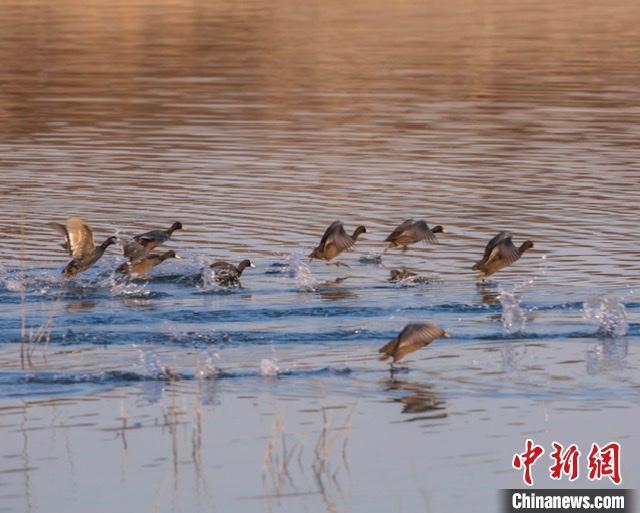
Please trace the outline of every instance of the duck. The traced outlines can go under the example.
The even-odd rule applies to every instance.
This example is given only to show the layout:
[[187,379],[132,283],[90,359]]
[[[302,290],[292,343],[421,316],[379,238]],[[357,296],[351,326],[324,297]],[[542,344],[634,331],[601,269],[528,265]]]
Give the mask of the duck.
[[479,278],[483,280],[504,268],[509,266],[516,262],[526,251],[534,247],[534,243],[529,240],[525,240],[518,248],[514,245],[511,234],[501,231],[488,242],[485,248],[484,255],[471,269],[479,271]]
[[378,350],[381,354],[380,359],[385,360],[392,357],[391,368],[393,369],[394,364],[400,360],[405,356],[422,348],[428,345],[438,338],[444,337],[448,338],[449,334],[443,329],[432,323],[408,323],[397,336]]
[[156,266],[168,259],[174,258],[177,259],[183,258],[177,254],[174,250],[169,250],[164,253],[158,254],[151,254],[136,260],[131,260],[120,265],[116,270],[118,272],[126,275],[130,277],[137,276],[144,276]]
[[214,271],[214,278],[217,283],[222,286],[236,286],[240,285],[240,278],[246,267],[255,267],[254,263],[247,259],[244,259],[236,266],[225,261],[219,261],[215,262],[208,267]]
[[309,259],[319,259],[329,261],[336,257],[344,251],[352,248],[361,234],[367,232],[366,226],[361,225],[356,228],[350,237],[345,231],[344,224],[340,221],[334,221],[325,231],[318,246],[309,254]]
[[124,245],[123,252],[125,257],[132,261],[140,259],[144,257],[154,249],[160,245],[168,241],[176,230],[184,230],[182,223],[176,221],[166,230],[153,230],[140,234],[136,235]]
[[390,276],[388,281],[393,283],[398,282],[408,282],[418,284],[427,284],[431,282],[427,277],[420,276],[416,273],[409,270],[403,267],[398,269],[390,269]]
[[429,243],[437,243],[436,233],[447,233],[443,226],[439,225],[435,226],[431,229],[427,225],[426,221],[422,220],[407,219],[394,229],[390,235],[384,240],[389,244],[383,249],[383,253],[388,249],[396,247],[401,247],[403,252],[407,250],[408,246],[424,240]]
[[69,278],[85,271],[95,264],[104,254],[107,248],[118,241],[117,237],[113,236],[108,237],[101,245],[95,247],[93,232],[83,219],[79,217],[69,217],[64,224],[53,222],[47,224],[64,237],[65,241],[63,247],[73,259],[65,266],[62,273],[64,278]]

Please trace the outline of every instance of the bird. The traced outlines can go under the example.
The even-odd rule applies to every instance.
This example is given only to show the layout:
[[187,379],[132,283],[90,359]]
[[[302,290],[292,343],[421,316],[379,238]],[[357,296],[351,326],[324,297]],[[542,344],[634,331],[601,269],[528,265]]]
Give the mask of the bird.
[[245,268],[250,267],[255,267],[254,263],[247,259],[243,260],[236,266],[225,261],[216,261],[208,267],[214,271],[214,279],[219,285],[226,286],[237,286],[241,283],[239,280]]
[[116,243],[118,239],[114,236],[110,236],[100,245],[96,247],[93,238],[93,232],[83,219],[76,217],[69,217],[64,224],[53,222],[47,224],[61,234],[65,239],[64,248],[73,258],[65,267],[62,274],[64,278],[69,278],[86,270],[97,262],[103,255],[109,246]]
[[344,251],[352,248],[361,234],[367,232],[365,226],[359,225],[350,237],[345,231],[343,223],[339,221],[334,221],[325,231],[318,246],[309,254],[309,259],[320,259],[330,261]]
[[424,240],[429,243],[438,243],[435,234],[440,233],[448,233],[440,224],[430,229],[424,220],[415,221],[412,219],[407,219],[398,226],[393,231],[385,240],[389,244],[383,249],[383,253],[388,249],[395,247],[402,247],[403,252],[407,250],[408,246]]
[[431,323],[411,323],[406,325],[398,335],[377,351],[382,354],[379,359],[384,360],[392,357],[391,367],[405,356],[431,343],[438,338],[443,337],[449,337],[449,334],[443,329]]
[[512,235],[502,231],[490,240],[486,246],[483,256],[471,269],[479,271],[479,276],[482,280],[517,261],[527,250],[534,247],[534,243],[529,240],[525,240],[519,248],[513,244]]
[[389,282],[408,282],[418,284],[427,284],[431,281],[427,278],[419,275],[403,267],[398,269],[391,269],[390,272]]
[[145,275],[153,268],[166,260],[171,258],[180,259],[182,258],[173,250],[169,250],[164,253],[158,254],[149,254],[146,256],[136,260],[131,260],[120,265],[116,270],[118,272],[126,275],[130,277],[135,276],[139,277]]
[[166,230],[153,230],[140,234],[134,236],[123,248],[124,256],[134,261],[142,258],[158,246],[164,243],[170,239],[174,231],[179,230],[185,230],[181,222],[175,222]]

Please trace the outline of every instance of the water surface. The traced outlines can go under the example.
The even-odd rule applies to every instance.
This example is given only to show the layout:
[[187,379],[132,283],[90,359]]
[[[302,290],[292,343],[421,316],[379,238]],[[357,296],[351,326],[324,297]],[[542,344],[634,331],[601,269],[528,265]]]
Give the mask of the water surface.
[[[521,485],[510,459],[528,436],[543,444],[621,441],[624,487],[638,487],[632,464],[638,460],[639,320],[637,218],[640,141],[639,35],[640,7],[637,2],[470,1],[436,2],[191,2],[7,0],[0,23],[0,325],[0,511],[111,511],[116,500],[124,511],[496,511],[497,490]],[[116,246],[92,269],[64,288],[58,276],[67,260],[47,222],[81,214],[94,229],[98,242],[115,232],[122,238],[180,220],[187,228],[167,244],[187,258],[162,264],[148,283],[127,283],[112,275],[122,259]],[[408,358],[405,369],[391,377],[375,351],[410,321],[438,322],[453,335]],[[477,286],[471,267],[492,235],[504,228],[537,247],[485,286]],[[333,219],[369,229],[340,269],[304,259]],[[388,253],[381,264],[371,262],[391,229],[409,216],[447,227],[438,245]],[[249,257],[258,265],[243,276],[243,288],[226,291],[193,278],[208,261]],[[429,285],[388,284],[389,269],[404,265],[432,279]],[[551,486],[542,463],[534,474],[540,486]]]

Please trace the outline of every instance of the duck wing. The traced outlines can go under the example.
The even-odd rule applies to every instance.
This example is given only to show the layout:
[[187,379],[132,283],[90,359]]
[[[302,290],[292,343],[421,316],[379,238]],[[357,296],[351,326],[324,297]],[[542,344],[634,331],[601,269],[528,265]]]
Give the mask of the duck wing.
[[134,240],[143,245],[145,245],[151,242],[155,242],[159,245],[165,242],[170,238],[170,234],[166,231],[162,230],[153,230],[137,235],[133,237]]
[[397,349],[399,342],[399,338],[397,337],[387,343],[378,350],[378,352],[384,354],[380,358],[384,360],[389,357],[393,357],[393,356]]
[[322,249],[324,248],[329,238],[335,231],[341,229],[344,233],[344,227],[342,222],[338,221],[334,221],[325,231],[319,243],[318,247]]
[[150,250],[151,249],[147,250],[144,245],[140,243],[135,239],[131,239],[124,245],[123,252],[124,256],[131,261],[138,261],[142,259],[147,255]]
[[352,248],[356,242],[345,232],[343,223],[336,221],[326,230],[321,241],[320,246],[325,253],[331,252],[331,247],[334,246],[336,254],[338,254],[345,250]]
[[414,219],[407,219],[395,228],[391,233],[385,240],[385,242],[392,242],[396,240],[406,231],[411,228],[414,223]]
[[492,258],[492,255],[495,249],[500,243],[503,239],[512,237],[506,232],[502,231],[492,238],[487,244],[485,248],[483,256],[473,267],[474,271],[478,269],[482,266],[486,264],[496,256],[494,254]]
[[234,265],[224,261],[217,261],[212,264],[208,266],[216,272],[223,273],[233,273],[233,272],[237,273],[238,271]]
[[418,241],[425,240],[432,243],[437,243],[437,238],[429,228],[425,220],[421,220],[412,224],[407,231],[407,235],[412,238],[412,240]]
[[61,246],[67,251],[70,256],[72,256],[71,246],[69,239],[69,234],[66,228],[63,224],[55,222],[51,222],[46,224],[55,230],[64,237],[65,243]]
[[412,349],[422,347],[431,343],[436,339],[445,335],[445,331],[441,328],[431,323],[416,323],[412,324],[408,324],[402,331],[398,337],[399,341],[399,350]]
[[508,236],[500,241],[500,242],[493,250],[489,258],[489,262],[499,258],[503,262],[507,265],[510,265],[519,259],[520,255],[517,248],[513,243],[511,236]]
[[80,217],[70,217],[65,223],[68,236],[68,245],[70,253],[74,258],[79,258],[88,256],[94,253],[95,249],[95,245],[91,228]]

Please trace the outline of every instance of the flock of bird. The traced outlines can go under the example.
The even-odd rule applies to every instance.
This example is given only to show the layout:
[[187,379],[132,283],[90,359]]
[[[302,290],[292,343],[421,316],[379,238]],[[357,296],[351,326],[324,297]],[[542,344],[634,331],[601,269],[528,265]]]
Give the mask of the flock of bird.
[[[117,236],[110,236],[101,245],[95,246],[92,229],[80,217],[71,217],[64,223],[47,223],[64,237],[63,247],[72,258],[62,272],[64,279],[68,279],[90,268],[103,256],[108,247],[119,242]],[[115,270],[132,278],[143,278],[155,267],[168,259],[181,258],[173,249],[162,253],[153,253],[155,249],[169,240],[175,231],[184,229],[180,222],[175,222],[166,230],[154,230],[133,236],[122,245],[124,257],[128,260]],[[472,268],[482,280],[517,261],[529,249],[533,247],[533,242],[527,240],[518,247],[513,243],[512,236],[506,232],[500,232],[487,243],[482,257]],[[405,356],[429,344],[438,338],[449,336],[446,331],[432,323],[410,323],[395,338],[379,349],[382,360],[392,358],[391,367]],[[368,232],[365,226],[358,226],[351,235],[347,234],[341,221],[335,221],[325,231],[318,245],[309,255],[309,259],[319,259],[329,262],[345,251],[352,249],[361,234]],[[440,225],[430,228],[424,220],[407,219],[393,230],[386,240],[382,255],[390,248],[401,248],[403,252],[411,245],[424,241],[428,243],[437,243],[436,234],[448,232]],[[240,276],[247,267],[255,267],[251,261],[244,259],[237,266],[225,261],[217,261],[209,266],[217,283],[223,286],[239,285]],[[420,282],[422,278],[405,269],[396,269],[391,271],[390,281],[409,279]],[[337,261],[336,265],[345,265]]]
[[[70,217],[64,224],[52,222],[47,224],[65,237],[62,246],[72,258],[62,272],[64,279],[68,279],[90,268],[103,256],[108,247],[118,242],[118,237],[110,236],[101,245],[95,246],[92,229],[80,217]],[[163,253],[153,253],[153,250],[170,239],[175,231],[184,229],[182,223],[175,222],[166,230],[154,230],[136,235],[123,244],[123,254],[128,260],[118,267],[115,271],[133,278],[144,278],[152,269],[166,260],[174,258],[178,259],[182,258],[172,249]],[[217,282],[224,286],[230,286],[239,283],[240,276],[245,268],[255,265],[248,260],[243,260],[238,266],[222,261],[217,261],[210,265]]]

